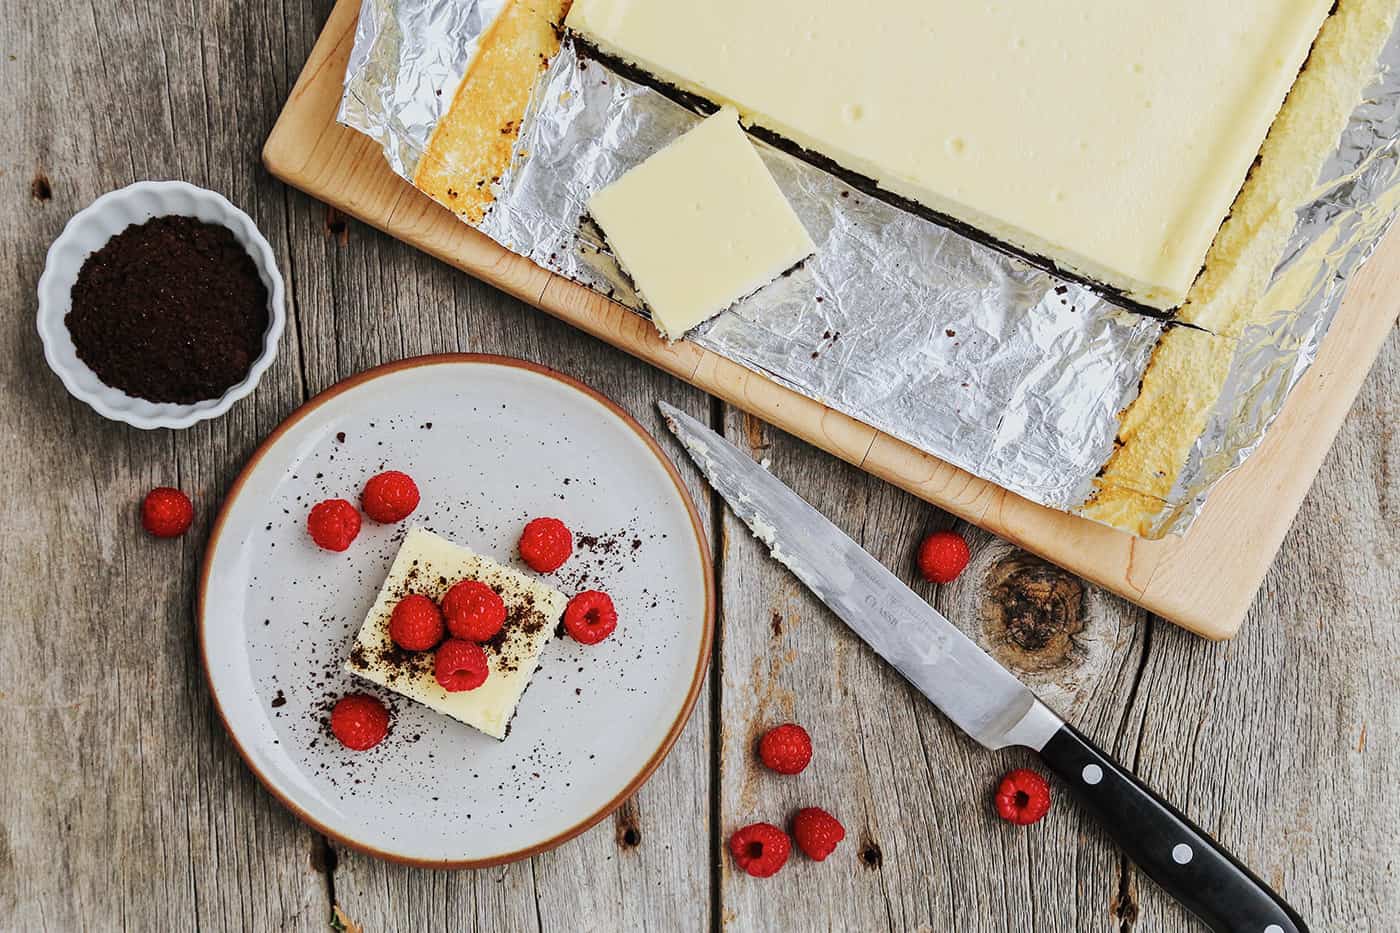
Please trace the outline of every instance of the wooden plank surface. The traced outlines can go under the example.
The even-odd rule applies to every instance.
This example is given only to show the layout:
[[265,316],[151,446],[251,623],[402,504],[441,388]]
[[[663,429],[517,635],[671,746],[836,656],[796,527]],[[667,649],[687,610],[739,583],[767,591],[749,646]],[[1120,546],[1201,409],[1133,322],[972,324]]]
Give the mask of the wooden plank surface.
[[[535,359],[600,387],[658,432],[652,401],[664,396],[773,462],[773,469],[908,580],[911,550],[923,531],[957,519],[501,293],[269,178],[256,157],[330,9],[329,1],[95,5],[18,0],[0,5],[0,34],[18,38],[0,56],[0,266],[0,499],[6,509],[0,575],[0,930],[326,930],[334,903],[366,930],[863,929],[1000,931],[1178,931],[1193,924],[1124,862],[1067,799],[1033,830],[1013,830],[988,816],[993,779],[1025,756],[986,753],[958,734],[775,565],[680,463],[713,532],[723,610],[713,676],[677,748],[638,796],[584,837],[526,863],[478,872],[426,873],[332,848],[281,808],[244,768],[213,714],[193,646],[192,583],[210,518],[230,480],[256,443],[308,396],[370,365],[428,351],[483,350]],[[1395,401],[1400,390],[1400,339],[1392,331],[1236,641],[1209,644],[963,523],[975,550],[972,569],[951,587],[915,586],[1035,685],[1042,695],[1180,802],[1290,896],[1317,930],[1392,931],[1400,914],[1400,814],[1392,800],[1400,774],[1400,584]],[[289,325],[278,360],[256,393],[219,420],[180,432],[140,432],[104,420],[68,396],[44,364],[33,325],[34,291],[47,247],[69,216],[104,191],[140,178],[178,177],[221,190],[251,213],[277,250],[288,285]],[[850,837],[826,864],[796,861],[769,883],[738,875],[720,847],[735,827],[807,804],[825,805],[844,820]],[[782,780],[755,765],[752,737],[790,715],[806,723],[819,743],[811,770]],[[153,542],[136,528],[139,496],[158,483],[178,483],[196,498],[198,525],[180,542]],[[860,446],[844,421],[827,424],[828,447]],[[528,268],[514,268],[520,295],[536,288]]]
[[1343,417],[1397,315],[1393,282],[1400,279],[1400,234],[1387,239],[1355,282],[1314,365],[1290,399],[1261,450],[1216,488],[1202,517],[1186,536],[1147,542],[1108,527],[1033,504],[688,342],[667,345],[640,317],[581,286],[539,268],[471,230],[392,175],[376,148],[360,135],[333,122],[359,7],[358,0],[339,1],[264,149],[264,160],[273,173],[311,194],[713,394],[963,518],[1008,539],[1195,632],[1214,638],[1231,638],[1239,628]]

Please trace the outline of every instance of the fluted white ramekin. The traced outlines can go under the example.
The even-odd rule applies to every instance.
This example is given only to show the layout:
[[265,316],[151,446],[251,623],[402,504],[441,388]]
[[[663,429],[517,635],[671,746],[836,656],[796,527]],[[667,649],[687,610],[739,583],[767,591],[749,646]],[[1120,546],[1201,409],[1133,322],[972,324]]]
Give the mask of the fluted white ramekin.
[[[106,417],[143,429],[182,428],[224,414],[235,402],[251,393],[274,359],[285,324],[284,285],[271,248],[249,216],[219,194],[179,181],[143,181],[105,194],[72,217],[48,251],[46,265],[38,286],[37,325],[47,361],[69,392]],[[268,294],[268,325],[263,337],[262,351],[244,378],[219,397],[190,404],[158,403],[136,398],[103,383],[78,356],[64,319],[71,307],[71,291],[85,258],[127,227],[164,215],[184,215],[227,227],[253,259]]]

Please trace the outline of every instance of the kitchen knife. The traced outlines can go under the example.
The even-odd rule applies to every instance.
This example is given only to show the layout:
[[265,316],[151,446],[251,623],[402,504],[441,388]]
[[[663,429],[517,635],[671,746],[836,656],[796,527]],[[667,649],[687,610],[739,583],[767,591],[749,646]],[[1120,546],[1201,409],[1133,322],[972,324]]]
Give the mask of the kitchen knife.
[[1306,926],[1297,913],[1243,864],[1167,802],[1036,699],[1031,691],[820,513],[749,457],[710,429],[664,402],[658,403],[668,425],[714,489],[773,554],[854,631],[965,732],[991,750],[1020,744],[1037,752],[1050,770],[1065,781],[1123,851],[1150,877],[1213,930],[1223,933],[1304,933]]

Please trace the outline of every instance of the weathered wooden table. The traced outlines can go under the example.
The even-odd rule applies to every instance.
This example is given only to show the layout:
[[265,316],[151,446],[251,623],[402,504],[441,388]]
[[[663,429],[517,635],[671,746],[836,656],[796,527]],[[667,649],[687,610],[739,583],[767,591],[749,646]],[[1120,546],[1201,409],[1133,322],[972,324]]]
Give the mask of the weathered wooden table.
[[[997,775],[1027,758],[986,753],[955,731],[764,553],[677,457],[712,532],[723,615],[712,675],[681,741],[655,777],[611,818],[577,840],[528,862],[472,873],[400,868],[333,847],[281,808],[240,762],[212,710],[195,652],[191,593],[204,535],[221,495],[254,445],[309,395],[373,364],[426,352],[465,350],[518,354],[595,384],[660,434],[653,401],[664,397],[725,430],[906,578],[918,538],[948,517],[392,240],[354,224],[266,176],[257,153],[329,9],[331,0],[113,4],[10,0],[0,5],[0,270],[0,504],[0,929],[314,930],[327,928],[335,904],[364,929],[908,929],[976,931],[1188,930],[1193,921],[1126,863],[1066,797],[1032,830],[1013,829],[990,814],[989,794]],[[1400,340],[1392,335],[1238,639],[1217,645],[1194,638],[970,528],[974,566],[952,587],[913,584],[953,620],[983,617],[1003,636],[993,647],[1084,729],[1179,803],[1293,901],[1318,930],[1395,930],[1400,923],[1400,766],[1399,457],[1394,407],[1400,388]],[[141,432],[104,420],[67,395],[43,362],[32,318],[45,249],[70,215],[104,191],[143,178],[181,178],[222,191],[252,214],[278,250],[289,289],[289,326],[276,364],[255,395],[220,420],[180,432]],[[848,841],[823,865],[796,859],[774,880],[755,880],[733,870],[722,843],[735,826],[814,802],[832,809],[848,827]],[[758,780],[751,745],[761,727],[794,716],[815,734],[816,766],[795,781]],[[199,523],[184,540],[158,543],[139,532],[135,509],[146,488],[168,482],[195,495]]]

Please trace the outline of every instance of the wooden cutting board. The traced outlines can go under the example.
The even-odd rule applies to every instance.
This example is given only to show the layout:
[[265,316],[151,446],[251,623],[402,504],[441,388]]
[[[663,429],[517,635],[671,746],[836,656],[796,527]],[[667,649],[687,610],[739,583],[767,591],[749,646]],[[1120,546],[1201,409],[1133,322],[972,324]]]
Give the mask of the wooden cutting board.
[[1352,282],[1347,297],[1317,359],[1294,392],[1258,452],[1216,488],[1189,534],[1152,542],[1032,503],[687,342],[666,345],[648,322],[615,303],[515,255],[464,224],[390,171],[374,141],[334,123],[360,0],[339,0],[266,144],[263,159],[272,174],[361,221],[378,228],[954,514],[1007,539],[1194,632],[1212,638],[1229,638],[1237,631],[1364,378],[1396,318],[1399,305],[1388,285],[1400,276],[1400,236],[1391,234]]

